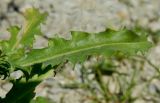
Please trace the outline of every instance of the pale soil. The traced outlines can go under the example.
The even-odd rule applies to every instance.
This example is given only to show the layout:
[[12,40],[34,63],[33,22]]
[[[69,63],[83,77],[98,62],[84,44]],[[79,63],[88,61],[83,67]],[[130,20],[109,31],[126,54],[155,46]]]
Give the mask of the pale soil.
[[[160,0],[64,0],[15,0],[15,2],[11,4],[11,0],[0,0],[0,38],[7,38],[10,36],[6,30],[10,25],[17,25],[22,26],[24,18],[21,14],[26,8],[31,7],[35,7],[40,8],[41,11],[45,11],[49,12],[49,16],[46,23],[42,28],[43,33],[49,37],[53,37],[57,32],[61,36],[65,38],[70,38],[70,30],[81,30],[91,32],[97,32],[105,30],[106,28],[119,29],[126,27],[128,28],[132,28],[137,25],[145,28],[149,29],[154,32],[160,30]],[[59,84],[62,84],[76,82],[80,82],[80,76],[79,78],[80,73],[79,69],[71,70],[71,66],[67,66],[66,69],[55,77],[44,81],[37,90],[37,95],[46,96],[52,99],[57,103],[59,103],[63,98],[64,103],[81,103],[84,101],[83,103],[93,103],[83,95],[83,93],[90,94],[89,90],[86,92],[82,89],[71,90],[60,88]],[[138,84],[135,88],[133,96],[139,96],[139,94],[144,94],[148,99],[153,98],[159,102],[160,102],[160,99],[151,94],[156,94],[157,87],[160,91],[160,85],[159,87],[160,80],[158,79],[153,80],[149,86],[149,87],[145,88],[146,91],[142,91],[143,86],[144,86],[139,77],[142,77],[147,79],[151,77],[156,74],[155,70],[150,66],[145,62],[144,70],[140,71],[136,79]],[[147,56],[156,66],[160,66],[160,46],[158,45],[151,49]],[[132,75],[133,70],[127,70],[132,66],[132,62],[128,61],[124,61],[128,63],[124,68],[123,65],[121,71]],[[46,41],[40,37],[37,38],[44,41],[40,43],[38,42],[33,45],[36,47],[40,47],[46,45]],[[134,103],[153,103],[155,102],[150,102],[142,98],[138,98]],[[116,83],[111,80],[110,89],[114,91]],[[6,91],[0,87],[0,96],[4,97]],[[4,86],[5,84],[0,81],[0,85]],[[10,84],[5,86],[10,89]],[[129,80],[130,80],[131,76],[128,76]],[[10,6],[7,5],[10,4]],[[139,63],[136,64],[139,65]],[[139,68],[139,66],[136,67]]]

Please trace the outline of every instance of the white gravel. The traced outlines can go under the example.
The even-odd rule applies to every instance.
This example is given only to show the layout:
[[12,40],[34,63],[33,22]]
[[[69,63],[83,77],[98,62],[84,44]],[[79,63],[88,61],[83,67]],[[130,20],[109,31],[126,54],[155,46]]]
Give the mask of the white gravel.
[[[46,24],[42,28],[43,34],[53,38],[54,34],[58,34],[66,38],[70,37],[70,31],[73,30],[93,32],[97,32],[105,30],[106,28],[119,29],[126,27],[131,28],[136,26],[140,26],[144,28],[150,29],[150,30],[155,32],[160,30],[160,0],[15,0],[15,4],[19,9],[20,12],[23,12],[26,8],[33,7],[39,8],[42,11],[46,11],[49,13],[49,17],[47,19]],[[37,90],[38,94],[37,95],[47,96],[59,103],[60,99],[64,99],[65,103],[82,103],[81,99],[85,101],[84,97],[80,98],[76,90],[66,90],[62,89],[57,85],[60,83],[72,82],[77,80],[79,83],[79,73],[78,69],[72,71],[69,67],[73,66],[69,66],[63,73],[59,75],[55,78],[44,82]],[[10,25],[17,25],[22,26],[24,20],[22,15],[18,12],[17,12],[12,8],[8,8],[8,4],[13,0],[0,0],[0,38],[7,38],[10,36],[6,30]],[[155,80],[150,84],[149,89],[145,89],[145,91],[141,90],[145,84],[141,83],[141,81],[137,80],[141,84],[136,86],[133,93],[133,97],[138,97],[136,96],[142,94],[146,95],[147,91],[151,91],[154,95],[155,91],[155,88],[160,88],[158,84],[160,80]],[[158,46],[151,51],[148,58],[156,65],[160,65],[159,61],[160,59],[160,53],[159,55],[160,47]],[[150,76],[154,75],[155,71],[151,67],[147,66],[143,72],[143,73],[139,72],[143,77],[148,79]],[[35,43],[34,46],[40,48],[46,45],[46,39],[41,44]],[[152,103],[143,100],[139,97],[134,103]],[[6,91],[0,87],[0,96],[5,98]],[[116,87],[116,82],[110,84],[114,86],[110,86],[113,92]],[[128,68],[122,68],[122,71],[127,72],[131,72],[134,70],[128,70]],[[53,86],[49,89],[44,86],[48,84]],[[85,100],[87,101],[83,103],[90,103],[92,102]],[[132,68],[131,64],[126,67]],[[41,37],[36,37],[36,39],[41,39]],[[0,82],[0,86],[5,84]],[[69,74],[68,78],[65,77]],[[42,87],[44,89],[39,89]],[[125,78],[129,80],[131,79]]]

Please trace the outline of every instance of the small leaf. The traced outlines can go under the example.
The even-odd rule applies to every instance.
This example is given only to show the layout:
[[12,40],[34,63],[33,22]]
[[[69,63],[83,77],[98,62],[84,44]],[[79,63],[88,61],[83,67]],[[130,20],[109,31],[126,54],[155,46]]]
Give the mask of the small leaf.
[[102,63],[98,63],[98,65],[97,65],[92,69],[99,69],[99,70],[103,75],[107,75],[110,76],[114,73],[117,73],[116,69],[114,65],[109,63],[101,62]]
[[40,13],[40,12],[39,10],[34,8],[29,8],[31,9],[27,9],[24,14],[24,16],[26,20],[25,26],[23,27],[23,31],[22,36],[21,43],[26,46],[34,44],[33,43],[34,35],[38,35],[41,34],[40,28],[40,24],[43,23],[44,23],[45,19],[46,21],[47,13]]
[[30,103],[54,103],[52,102],[48,99],[44,97],[37,97],[36,99],[31,101]]
[[24,48],[31,47],[33,45],[34,37],[35,35],[39,35],[41,34],[40,25],[40,24],[44,22],[47,16],[47,13],[40,13],[38,9],[32,8],[25,10],[24,16],[26,20],[24,26],[23,25],[21,31],[19,27],[13,26],[7,30],[11,33],[11,37],[8,41],[8,46],[9,44],[8,49],[9,47],[11,51],[10,52],[14,50],[16,50],[23,47]]

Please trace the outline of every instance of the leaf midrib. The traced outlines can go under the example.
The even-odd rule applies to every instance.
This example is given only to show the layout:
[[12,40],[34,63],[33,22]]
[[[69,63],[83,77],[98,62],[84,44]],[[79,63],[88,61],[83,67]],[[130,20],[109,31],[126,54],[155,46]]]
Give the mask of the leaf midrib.
[[23,67],[31,65],[37,63],[39,63],[50,60],[63,56],[72,54],[84,51],[92,49],[97,48],[103,47],[111,45],[125,45],[134,44],[138,44],[149,43],[145,41],[142,42],[136,42],[132,43],[134,42],[120,43],[114,43],[104,44],[98,45],[94,46],[96,45],[92,46],[83,48],[69,51],[68,52],[64,52],[50,57],[42,59],[27,63],[23,64],[25,63],[22,64],[21,62],[21,66]]

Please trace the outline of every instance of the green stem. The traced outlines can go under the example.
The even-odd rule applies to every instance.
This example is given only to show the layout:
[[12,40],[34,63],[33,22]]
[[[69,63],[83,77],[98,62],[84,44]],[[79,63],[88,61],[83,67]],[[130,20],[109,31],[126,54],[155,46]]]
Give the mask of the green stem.
[[96,68],[96,70],[97,78],[96,76],[97,81],[103,92],[103,96],[104,96],[106,102],[108,102],[109,98],[110,98],[110,94],[108,89],[106,87],[104,83],[102,78],[102,74],[100,70],[98,69],[100,68]]

